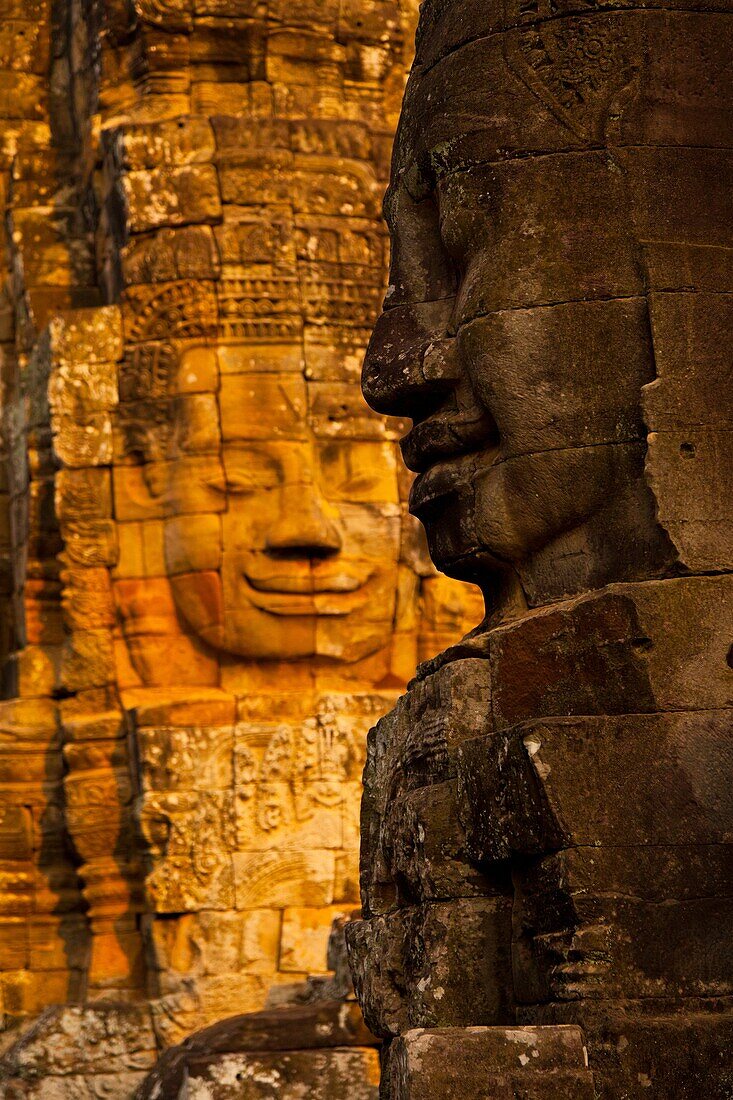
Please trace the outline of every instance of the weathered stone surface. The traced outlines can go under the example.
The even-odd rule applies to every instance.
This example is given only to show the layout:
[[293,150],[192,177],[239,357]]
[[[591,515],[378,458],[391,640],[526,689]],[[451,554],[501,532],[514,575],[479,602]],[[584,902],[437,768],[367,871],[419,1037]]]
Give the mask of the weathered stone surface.
[[[730,510],[730,189],[733,112],[725,75],[733,57],[731,14],[694,2],[674,12],[644,6],[513,4],[428,0],[421,7],[415,61],[404,98],[385,209],[392,237],[390,286],[364,362],[363,390],[373,409],[414,422],[400,441],[405,464],[416,473],[409,505],[426,529],[431,556],[440,570],[481,585],[488,614],[479,629],[422,667],[403,699],[369,734],[362,813],[361,888],[364,919],[348,933],[356,988],[370,1022],[387,1041],[381,1096],[724,1096],[730,1089],[730,869],[732,825]],[[494,1025],[581,1025],[594,1078],[553,1069],[522,1084],[506,1071],[498,1048],[479,1067],[468,1051],[488,1005],[506,988]],[[404,964],[414,942],[414,914],[439,906],[447,928],[471,905],[500,904],[511,906],[509,985],[498,940],[491,972],[476,989],[464,980],[468,941],[485,960],[476,930],[457,946],[426,940],[419,971]],[[441,988],[464,987],[458,1031],[414,1033],[412,1011],[439,974]]]
[[496,1100],[532,1100],[536,1097],[560,1100],[592,1100],[595,1092],[580,1028],[566,1026],[541,1028],[465,1028],[417,1029],[408,1031],[390,1045],[385,1068],[390,1100],[416,1100],[428,1094],[451,1100],[472,1096]]
[[462,1026],[480,1016],[479,1024],[491,1024],[505,1017],[511,1007],[511,960],[507,949],[511,915],[511,900],[505,897],[485,899],[461,899],[447,903],[438,902],[400,909],[392,918],[375,917],[346,926],[355,984],[368,1026],[382,1038],[398,1034],[410,1027]]
[[[365,1026],[358,1006],[353,1002],[341,1001],[292,1006],[223,1020],[191,1036],[162,1056],[139,1090],[136,1100],[154,1100],[163,1095],[177,1095],[191,1077],[189,1066],[197,1067],[202,1078],[208,1073],[215,1080],[220,1068],[236,1066],[234,1077],[241,1070],[246,1070],[244,1080],[250,1080],[255,1074],[246,1068],[259,1065],[258,1059],[269,1060],[269,1066],[283,1070],[283,1085],[288,1081],[297,1084],[300,1072],[320,1063],[307,1059],[301,1070],[288,1068],[294,1064],[289,1060],[278,1059],[275,1052],[301,1052],[327,1051],[326,1060],[338,1050],[344,1053],[350,1049],[355,1051],[355,1063],[337,1059],[331,1065],[334,1072],[352,1073],[350,1083],[342,1078],[334,1095],[350,1095],[348,1088],[374,1087],[378,1082],[378,1070],[369,1050],[377,1042]],[[261,1082],[272,1085],[272,1080]]]
[[[660,715],[557,719],[526,724],[511,733],[465,743],[458,749],[459,773],[467,805],[476,808],[479,816],[466,820],[466,828],[476,844],[471,853],[478,862],[503,860],[513,851],[528,854],[572,846],[709,844],[726,843],[733,825],[726,780],[733,750],[728,710]],[[604,798],[599,804],[592,795],[600,789]],[[628,804],[635,806],[635,816],[629,820]],[[496,763],[483,764],[484,753]]]
[[357,1100],[377,1100],[379,1078],[379,1057],[375,1050],[356,1051],[302,1051],[278,1055],[225,1055],[215,1060],[190,1061],[180,1095],[184,1099],[214,1094],[224,1100],[257,1100],[265,1095],[264,1089],[284,1100],[295,1100],[305,1092],[315,1100],[329,1100],[333,1097],[347,1097]]
[[6,1051],[0,1062],[0,1081],[9,1100],[45,1100],[52,1097],[104,1095],[116,1100],[128,1100],[142,1081],[157,1052],[150,1013],[146,1006],[118,1005],[111,1007],[106,1005],[96,1009],[90,1006],[47,1009],[27,1032]]
[[[78,1003],[82,1032],[88,1002],[114,1034],[116,1003],[147,1005],[159,1049],[231,1012],[261,1008],[272,997],[351,996],[349,984],[326,969],[329,926],[358,905],[358,807],[365,732],[411,677],[418,654],[429,655],[480,619],[480,600],[439,584],[417,541],[397,456],[398,423],[369,411],[358,390],[359,367],[386,277],[387,248],[378,210],[415,16],[413,0],[257,6],[243,0],[100,6],[15,0],[0,16],[0,243],[9,262],[0,292],[0,592],[0,630],[5,696],[17,697],[0,730],[0,1026],[20,1024],[52,1004]],[[31,1095],[131,1095],[136,1066],[117,1070],[83,1060],[59,1078],[51,1055],[36,1071]],[[372,1055],[348,1071],[375,1076]]]

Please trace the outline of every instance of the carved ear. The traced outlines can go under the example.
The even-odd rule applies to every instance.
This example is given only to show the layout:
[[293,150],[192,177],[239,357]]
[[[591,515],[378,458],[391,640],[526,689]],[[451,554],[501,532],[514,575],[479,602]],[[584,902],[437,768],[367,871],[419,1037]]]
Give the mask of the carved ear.
[[119,425],[122,435],[125,454],[141,463],[161,462],[166,456],[170,426],[170,411],[168,405],[169,387],[178,364],[178,353],[172,345],[155,343],[136,346],[119,366]]
[[140,401],[133,403],[120,407],[118,424],[125,456],[133,459],[142,464],[160,462],[166,459],[170,429],[168,405],[163,402]]

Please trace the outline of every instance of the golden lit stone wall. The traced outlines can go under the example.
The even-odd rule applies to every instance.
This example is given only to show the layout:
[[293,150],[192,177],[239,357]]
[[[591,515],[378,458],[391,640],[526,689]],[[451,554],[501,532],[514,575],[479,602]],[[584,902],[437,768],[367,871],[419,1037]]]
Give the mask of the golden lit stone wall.
[[0,291],[0,369],[2,377],[2,422],[0,500],[2,610],[0,614],[0,649],[3,659],[3,701],[0,705],[0,1012],[6,1024],[51,1002],[81,997],[86,949],[86,927],[74,857],[64,824],[62,744],[55,699],[61,681],[65,639],[61,613],[60,536],[54,501],[54,462],[42,365],[34,350],[41,331],[56,310],[99,302],[88,214],[78,199],[76,167],[80,136],[72,120],[69,72],[60,47],[69,26],[53,19],[52,4],[41,0],[11,0],[3,8],[0,26],[0,179],[4,216],[1,232],[5,262]]
[[[27,845],[26,871],[49,892],[36,891],[34,924],[56,968],[31,997],[39,966],[34,955],[0,960],[9,1014],[34,1013],[44,1002],[148,998],[162,1044],[206,1021],[263,1006],[272,987],[323,971],[330,921],[358,905],[358,811],[366,729],[391,705],[419,660],[438,651],[481,617],[471,591],[435,575],[406,507],[407,483],[397,452],[398,424],[368,412],[358,387],[362,355],[385,283],[386,247],[379,209],[416,6],[396,0],[291,0],[287,3],[60,4],[54,26],[56,78],[43,149],[54,148],[24,189],[34,200],[28,240],[8,241],[16,324],[4,419],[14,475],[30,455],[30,499],[43,500],[30,522],[29,564],[18,587],[27,628],[8,663],[7,757],[23,743],[22,720],[42,742],[44,839]],[[10,853],[19,853],[10,783],[1,793]],[[16,927],[9,886],[0,897],[3,945]],[[22,159],[9,157],[7,176],[20,178]],[[40,176],[57,188],[48,200]]]

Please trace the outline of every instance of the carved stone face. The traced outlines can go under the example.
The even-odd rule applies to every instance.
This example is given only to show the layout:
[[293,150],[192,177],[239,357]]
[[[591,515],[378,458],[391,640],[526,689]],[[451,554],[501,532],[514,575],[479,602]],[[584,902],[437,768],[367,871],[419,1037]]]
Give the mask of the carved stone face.
[[[299,371],[285,372],[222,374],[217,395],[181,395],[175,399],[173,437],[164,473],[167,517],[164,522],[165,561],[178,611],[193,632],[217,650],[253,659],[333,658],[353,662],[388,644],[393,627],[401,524],[394,444],[385,440],[383,426],[362,407],[356,385],[307,383]],[[185,378],[185,356],[179,374]]]
[[[646,432],[641,413],[641,388],[654,380],[653,360],[630,184],[642,170],[590,149],[594,120],[578,116],[574,132],[549,108],[553,89],[540,87],[524,54],[522,32],[507,32],[504,46],[491,38],[462,46],[425,70],[414,68],[404,105],[386,210],[393,241],[390,288],[368,352],[363,378],[365,397],[376,410],[412,417],[414,426],[401,443],[405,461],[417,473],[410,508],[424,523],[435,564],[451,575],[477,580],[488,591],[509,574],[517,575],[530,602],[540,602],[582,589],[660,569],[666,558],[665,539],[655,522],[652,497],[643,480]],[[621,59],[617,73],[598,80],[628,80],[629,66]],[[601,101],[618,89],[602,86]],[[613,47],[613,25],[603,30]]]

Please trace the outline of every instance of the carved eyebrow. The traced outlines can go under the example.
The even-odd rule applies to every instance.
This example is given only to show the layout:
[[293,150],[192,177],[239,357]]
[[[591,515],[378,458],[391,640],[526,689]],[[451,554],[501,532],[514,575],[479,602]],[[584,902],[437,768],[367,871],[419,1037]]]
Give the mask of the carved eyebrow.
[[223,461],[223,468],[238,472],[255,473],[267,472],[281,476],[283,465],[282,460],[277,456],[255,447],[248,448],[239,446],[230,453],[225,455]]

